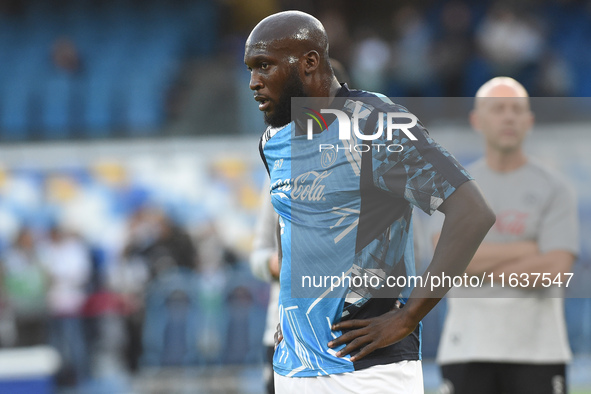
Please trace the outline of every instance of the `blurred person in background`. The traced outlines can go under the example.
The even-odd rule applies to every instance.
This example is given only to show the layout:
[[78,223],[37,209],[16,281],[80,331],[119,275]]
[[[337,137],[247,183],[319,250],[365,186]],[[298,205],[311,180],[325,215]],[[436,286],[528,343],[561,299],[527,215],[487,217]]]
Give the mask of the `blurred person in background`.
[[353,50],[351,66],[351,74],[356,84],[370,91],[379,91],[386,84],[388,68],[391,62],[391,52],[390,47],[387,42],[380,37],[371,27],[364,27],[357,32],[358,40]]
[[[448,296],[448,309],[437,357],[445,381],[441,393],[470,394],[533,393],[546,394],[567,393],[565,371],[571,356],[564,315],[563,289],[565,283],[579,249],[577,206],[574,190],[561,175],[543,166],[524,152],[523,144],[534,123],[527,91],[516,80],[506,77],[497,77],[485,83],[478,91],[470,119],[472,127],[482,135],[485,143],[485,156],[467,168],[478,181],[497,216],[497,220],[474,256],[466,271],[470,276],[494,275],[494,286],[453,288]],[[536,273],[563,281],[563,285],[549,287],[541,277],[534,286]],[[520,285],[515,288],[508,286],[510,275],[519,278]],[[504,287],[499,275],[505,275]]]
[[392,78],[398,89],[397,93],[404,96],[440,96],[434,66],[434,46],[432,34],[425,17],[420,9],[413,5],[407,4],[396,10],[392,17],[392,23],[395,39],[392,45],[392,54],[388,60],[393,64]]
[[51,48],[51,57],[53,65],[59,70],[63,71],[69,74],[76,74],[82,70],[82,61],[77,47],[73,40],[65,35],[55,40]]
[[157,235],[156,228],[149,219],[148,211],[141,208],[129,217],[127,225],[127,242],[116,265],[108,272],[108,287],[124,299],[129,307],[129,313],[125,315],[126,343],[124,353],[128,369],[132,372],[137,372],[142,349],[141,333],[144,316],[145,300],[144,302],[146,288],[151,276],[148,264],[139,252],[144,249],[156,239]]
[[[326,30],[327,34],[331,39],[330,43],[331,63],[338,79],[343,82],[348,83],[350,79],[346,72],[343,64],[335,59],[345,60],[350,58],[352,47],[351,26],[347,24],[346,14],[342,8],[329,8],[322,13],[318,19],[322,22]],[[339,75],[340,71],[344,74]]]
[[174,222],[166,213],[159,209],[145,207],[137,211],[132,217],[130,223],[128,243],[124,250],[124,254],[127,259],[135,258],[144,263],[152,279],[156,277],[161,273],[176,268],[185,268],[196,271],[198,263],[196,247],[188,233]]
[[49,277],[48,303],[50,315],[49,343],[57,349],[62,358],[62,367],[58,377],[58,383],[69,386],[79,384],[88,376],[88,350],[83,326],[82,309],[85,303],[92,273],[92,267],[90,251],[88,246],[79,236],[65,230],[58,225],[53,225],[49,231],[49,237],[41,246],[42,261]]
[[118,293],[123,296],[129,309],[125,319],[127,341],[126,348],[126,360],[130,371],[137,372],[143,351],[142,338],[142,333],[144,329],[146,308],[145,302],[148,288],[160,278],[177,270],[185,269],[192,273],[197,271],[199,261],[196,246],[188,232],[176,223],[161,209],[153,207],[141,207],[129,218],[127,243],[123,250],[120,263],[111,273],[110,282],[111,287]]
[[543,31],[535,20],[527,12],[520,13],[508,3],[498,2],[488,9],[484,19],[476,31],[476,41],[478,48],[485,59],[489,62],[492,75],[510,75],[520,80],[527,86],[531,85],[538,69],[545,45]]
[[463,97],[464,80],[466,77],[466,67],[474,51],[474,47],[473,38],[470,30],[473,16],[470,7],[465,3],[461,1],[449,1],[444,4],[440,17],[440,22],[442,30],[435,40],[433,60],[438,79],[440,79],[442,86],[442,96],[447,97]]
[[47,302],[49,279],[31,229],[24,226],[19,232],[15,240],[4,253],[0,261],[0,275],[2,286],[2,297],[7,301],[7,306],[14,315],[15,319],[17,336],[16,341],[16,346],[32,346],[45,344],[47,340],[47,319],[48,309]]

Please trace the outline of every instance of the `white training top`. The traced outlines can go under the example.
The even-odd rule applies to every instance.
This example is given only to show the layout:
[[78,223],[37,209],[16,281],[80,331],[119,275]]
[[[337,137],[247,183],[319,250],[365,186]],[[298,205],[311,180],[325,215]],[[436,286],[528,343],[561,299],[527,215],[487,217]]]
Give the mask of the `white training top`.
[[[453,288],[448,295],[448,311],[442,335],[437,358],[438,363],[445,364],[477,361],[496,362],[542,363],[561,363],[569,361],[571,357],[564,315],[563,288],[518,289],[509,287],[506,277],[504,289],[497,282],[493,288],[485,285],[481,288]],[[564,250],[577,255],[579,250],[577,207],[574,191],[561,176],[530,160],[522,167],[509,173],[499,173],[490,169],[482,159],[467,168],[482,189],[497,216],[497,221],[483,242],[537,241],[540,253],[556,250]]]

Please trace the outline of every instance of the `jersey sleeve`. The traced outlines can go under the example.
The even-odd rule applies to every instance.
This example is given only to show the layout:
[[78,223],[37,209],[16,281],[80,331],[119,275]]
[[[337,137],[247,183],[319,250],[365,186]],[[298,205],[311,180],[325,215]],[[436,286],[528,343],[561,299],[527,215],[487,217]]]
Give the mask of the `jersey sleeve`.
[[[404,199],[430,215],[463,183],[473,178],[468,173],[449,152],[430,137],[420,122],[408,130],[417,140],[411,140],[408,135],[399,129],[393,130],[392,140],[387,140],[385,135],[379,141],[373,141],[374,149],[372,150],[373,180],[375,186]],[[386,115],[381,119],[385,131],[386,129]],[[378,145],[380,149],[376,149],[376,144],[383,144],[383,147]]]

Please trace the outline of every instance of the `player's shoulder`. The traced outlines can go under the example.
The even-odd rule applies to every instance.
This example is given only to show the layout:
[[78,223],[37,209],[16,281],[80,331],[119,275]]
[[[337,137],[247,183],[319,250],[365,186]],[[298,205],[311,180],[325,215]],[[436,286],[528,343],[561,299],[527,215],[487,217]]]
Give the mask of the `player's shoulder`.
[[363,102],[363,103],[371,106],[377,110],[383,112],[399,112],[410,113],[410,111],[405,107],[393,101],[388,97],[381,93],[362,90],[352,89],[348,91],[348,97],[352,100],[358,99],[358,100]]
[[[421,141],[429,143],[432,141],[428,137],[428,132],[420,120],[405,107],[395,102],[390,98],[380,93],[361,90],[349,90],[346,102],[344,104],[345,111],[354,114],[360,114],[360,119],[367,119],[369,125],[377,125],[379,122],[384,123],[394,123],[409,124],[407,118],[410,118],[413,129],[413,135],[423,135],[428,138]],[[359,102],[365,110],[359,110]],[[394,118],[391,114],[396,114]]]
[[260,140],[260,144],[261,148],[265,148],[263,147],[276,135],[283,130],[287,128],[291,128],[291,123],[289,123],[285,125],[280,127],[276,127],[268,126],[264,133],[261,136]]

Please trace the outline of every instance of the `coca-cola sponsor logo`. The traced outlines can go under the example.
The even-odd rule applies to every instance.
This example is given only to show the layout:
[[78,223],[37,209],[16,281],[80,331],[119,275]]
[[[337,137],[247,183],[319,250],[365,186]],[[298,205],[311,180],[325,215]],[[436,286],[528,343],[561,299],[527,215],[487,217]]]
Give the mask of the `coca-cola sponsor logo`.
[[272,193],[284,198],[288,198],[286,194],[291,191],[290,195],[292,199],[304,201],[320,201],[324,199],[324,193],[326,185],[321,182],[333,172],[325,171],[320,173],[315,171],[309,171],[298,176],[292,180],[288,179],[275,181],[272,187]]
[[324,195],[325,186],[322,182],[322,180],[328,177],[332,172],[324,171],[321,173],[314,171],[310,171],[300,175],[293,180],[293,188],[291,194],[292,199],[298,199],[302,201],[308,200],[309,201],[319,201],[323,199]]

